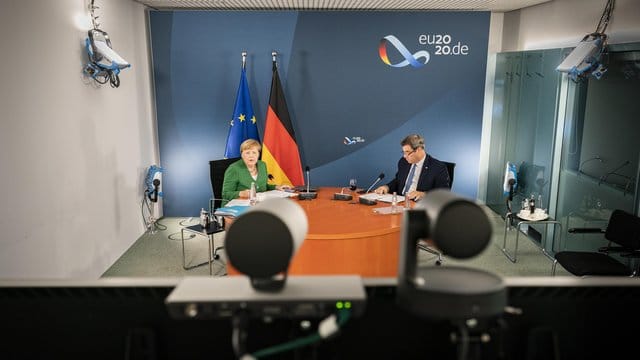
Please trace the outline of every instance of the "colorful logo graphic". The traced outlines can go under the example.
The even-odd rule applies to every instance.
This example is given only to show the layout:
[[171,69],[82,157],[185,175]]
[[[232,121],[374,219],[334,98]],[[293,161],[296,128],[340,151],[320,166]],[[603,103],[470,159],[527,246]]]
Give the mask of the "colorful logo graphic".
[[351,137],[345,136],[343,140],[343,144],[348,145],[346,146],[353,145],[359,143],[364,143],[366,139],[360,136],[353,136]]
[[[413,54],[393,35],[388,35],[381,40],[379,46],[379,55],[382,61],[388,65],[394,67],[403,67],[410,65],[418,69],[428,63],[430,59],[430,55],[428,51],[424,50],[419,51]],[[389,59],[387,53],[387,42],[394,46],[405,59],[397,64],[392,64]],[[418,61],[424,58],[424,62]]]

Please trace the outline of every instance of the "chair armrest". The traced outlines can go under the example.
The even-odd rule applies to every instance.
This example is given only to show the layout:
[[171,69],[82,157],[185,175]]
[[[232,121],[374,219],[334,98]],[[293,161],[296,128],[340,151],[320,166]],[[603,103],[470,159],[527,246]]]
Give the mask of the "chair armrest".
[[621,254],[620,256],[622,257],[629,258],[640,258],[640,251],[632,251],[630,252]]
[[630,252],[634,252],[631,249],[619,246],[604,246],[599,248],[598,247],[598,252],[607,253],[617,253]]
[[600,233],[602,234],[606,233],[606,229],[596,228],[569,228],[568,231],[570,233]]

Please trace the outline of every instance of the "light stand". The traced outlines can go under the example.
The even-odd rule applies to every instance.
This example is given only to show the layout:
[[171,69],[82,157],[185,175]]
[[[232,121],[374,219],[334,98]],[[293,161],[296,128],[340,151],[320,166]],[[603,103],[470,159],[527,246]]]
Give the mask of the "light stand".
[[507,162],[506,167],[504,178],[504,182],[503,186],[504,194],[507,195],[506,202],[506,207],[505,222],[508,222],[509,226],[512,226],[513,217],[512,210],[512,204],[514,192],[517,182],[516,168],[514,164]]
[[[157,219],[154,214],[155,213],[154,204],[157,204],[158,200],[162,195],[160,188],[161,181],[160,176],[164,169],[155,165],[151,165],[148,169],[144,183],[145,187],[142,201],[141,202],[141,213],[146,230],[146,232],[153,234],[160,230],[165,230],[166,227],[157,223]],[[146,208],[146,214],[145,211],[145,206]]]
[[[154,214],[155,213],[154,209],[154,205],[157,201],[157,194],[156,197],[156,201],[154,202],[151,194],[146,190],[142,200],[142,212],[143,220],[145,224],[146,232],[151,234],[155,234],[158,230],[162,230],[157,223],[157,219]],[[145,216],[145,212],[144,210],[145,206],[148,216]]]
[[513,226],[513,212],[512,207],[513,195],[514,191],[515,179],[509,179],[508,181],[509,191],[508,195],[506,199],[506,208],[507,210],[505,216],[505,221],[508,221],[510,227]]
[[155,234],[158,229],[156,216],[155,218],[154,213],[154,208],[153,204],[150,204],[149,209],[150,213],[149,217],[149,221],[147,231],[151,234]]

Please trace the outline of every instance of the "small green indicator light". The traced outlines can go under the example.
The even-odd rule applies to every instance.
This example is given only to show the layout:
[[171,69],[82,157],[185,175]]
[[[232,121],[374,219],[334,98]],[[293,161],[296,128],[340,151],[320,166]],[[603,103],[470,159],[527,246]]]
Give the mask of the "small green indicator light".
[[345,309],[349,309],[351,308],[351,304],[348,300],[344,305]]
[[339,300],[336,304],[336,308],[338,309],[342,309],[343,307],[343,303],[340,301]]

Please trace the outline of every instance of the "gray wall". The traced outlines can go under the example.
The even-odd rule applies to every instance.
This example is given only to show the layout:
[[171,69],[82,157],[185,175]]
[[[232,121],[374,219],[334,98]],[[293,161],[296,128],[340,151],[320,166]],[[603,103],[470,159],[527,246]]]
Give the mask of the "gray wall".
[[[503,46],[502,51],[513,51],[570,47],[574,47],[585,35],[594,31],[605,7],[606,0],[554,0],[549,2],[515,11],[505,13],[504,19]],[[634,0],[616,0],[612,18],[606,32],[609,36],[609,43],[620,43],[638,41],[640,34],[640,1]]]
[[2,65],[0,69],[0,192],[0,278],[98,278],[144,232],[140,212],[143,177],[149,165],[157,162],[146,23],[143,6],[130,0],[99,1],[101,28],[109,33],[115,50],[132,64],[132,68],[122,71],[120,88],[100,87],[83,77],[82,68],[86,60],[84,45],[87,27],[87,0],[3,0],[0,4],[0,47],[2,51]]

